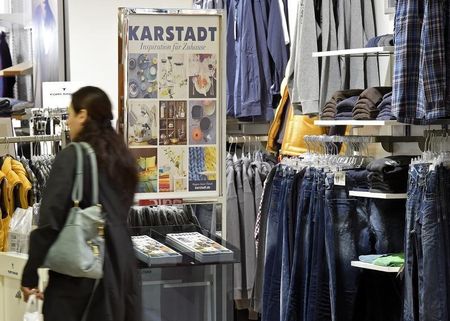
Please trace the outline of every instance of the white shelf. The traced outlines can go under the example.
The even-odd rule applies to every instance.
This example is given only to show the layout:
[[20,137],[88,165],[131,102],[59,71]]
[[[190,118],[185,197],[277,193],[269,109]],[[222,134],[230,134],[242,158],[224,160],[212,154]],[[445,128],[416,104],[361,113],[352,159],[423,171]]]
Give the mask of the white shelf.
[[382,55],[392,55],[394,52],[394,46],[389,46],[387,47],[381,47],[361,48],[353,49],[339,50],[331,51],[317,52],[313,52],[312,55],[314,57],[318,57],[341,56],[362,56],[373,55],[377,56]]
[[313,122],[317,126],[336,126],[340,125],[357,126],[387,126],[406,125],[401,123],[400,123],[395,120],[317,120]]
[[351,266],[364,269],[382,272],[391,273],[397,273],[399,272],[401,268],[399,267],[388,267],[380,266],[372,264],[359,261],[352,261],[351,264]]
[[349,194],[351,196],[368,198],[385,199],[407,199],[407,194],[405,193],[377,193],[365,191],[350,191]]

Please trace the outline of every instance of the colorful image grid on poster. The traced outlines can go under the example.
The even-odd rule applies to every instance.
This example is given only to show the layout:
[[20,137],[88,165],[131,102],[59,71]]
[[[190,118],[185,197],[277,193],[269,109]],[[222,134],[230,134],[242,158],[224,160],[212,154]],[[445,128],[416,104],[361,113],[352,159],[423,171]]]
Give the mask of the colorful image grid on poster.
[[147,16],[143,15],[129,16],[129,34],[127,72],[127,108],[128,114],[127,129],[128,145],[133,150],[138,162],[139,174],[138,192],[184,195],[194,192],[217,191],[218,127],[218,98],[220,94],[218,66],[219,49],[218,20],[208,16],[204,22],[197,18],[186,16],[172,16],[168,19],[162,15]]

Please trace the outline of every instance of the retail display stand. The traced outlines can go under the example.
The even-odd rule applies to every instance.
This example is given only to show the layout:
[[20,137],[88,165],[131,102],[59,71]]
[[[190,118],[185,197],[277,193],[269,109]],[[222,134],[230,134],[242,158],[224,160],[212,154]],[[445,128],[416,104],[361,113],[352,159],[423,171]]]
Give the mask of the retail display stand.
[[[225,184],[226,123],[225,76],[225,33],[226,23],[223,10],[195,10],[119,8],[119,115],[118,127],[138,162],[139,176],[138,190],[135,197],[138,205],[160,205],[215,204],[214,209],[222,208],[222,226],[221,235],[226,236],[225,223],[226,219]],[[182,261],[174,264],[155,265],[155,260],[148,266],[149,261],[141,266],[144,314],[144,320],[233,320],[232,303],[226,295],[231,290],[232,270],[232,261],[210,260],[206,265],[193,253],[188,253],[169,245],[165,236],[167,231],[158,236],[158,232],[143,229],[133,234],[139,236],[146,235],[182,254]],[[206,235],[205,231],[199,232],[222,245],[226,242],[214,235]],[[183,226],[172,227],[177,233],[186,232]],[[183,298],[197,301],[183,305]],[[179,308],[173,309],[173,303],[179,300]]]

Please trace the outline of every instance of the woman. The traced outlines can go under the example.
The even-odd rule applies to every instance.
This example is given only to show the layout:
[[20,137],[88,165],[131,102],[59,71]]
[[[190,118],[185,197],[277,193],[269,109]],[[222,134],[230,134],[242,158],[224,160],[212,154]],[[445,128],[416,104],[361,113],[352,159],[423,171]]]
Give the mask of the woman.
[[[101,89],[94,87],[83,87],[72,95],[72,101],[69,111],[68,123],[71,139],[77,142],[88,142],[93,148],[97,157],[99,172],[100,202],[105,211],[106,217],[104,276],[94,293],[88,313],[88,320],[125,320],[136,321],[141,320],[140,286],[138,282],[138,274],[130,236],[127,230],[126,217],[132,204],[137,181],[136,165],[123,140],[110,125],[113,118],[111,102],[107,96]],[[41,204],[39,226],[30,235],[29,258],[22,275],[22,290],[26,301],[32,292],[42,299],[43,295],[37,290],[38,280],[37,269],[42,265],[49,249],[55,241],[64,225],[73,204],[71,196],[76,166],[75,147],[68,147],[59,153],[55,159]],[[50,271],[48,285],[45,291],[43,313],[46,321],[80,321],[93,291],[94,279],[76,278]],[[91,182],[89,161],[86,154],[84,160],[84,195],[80,206],[84,208],[91,205]]]

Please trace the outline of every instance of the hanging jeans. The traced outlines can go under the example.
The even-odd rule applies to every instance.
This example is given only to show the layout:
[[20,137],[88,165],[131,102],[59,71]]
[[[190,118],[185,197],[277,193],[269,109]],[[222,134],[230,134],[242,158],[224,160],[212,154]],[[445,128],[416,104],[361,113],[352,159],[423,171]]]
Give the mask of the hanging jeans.
[[287,208],[285,205],[291,197],[291,191],[294,175],[294,171],[290,168],[283,166],[279,166],[275,175],[272,190],[272,199],[270,203],[270,209],[268,215],[266,241],[266,248],[263,293],[263,303],[262,320],[267,321],[280,320],[281,308],[280,299],[282,295],[281,291],[282,275],[283,231],[283,218],[287,213]]
[[405,239],[405,272],[404,321],[427,320],[448,320],[448,293],[447,288],[448,280],[447,257],[445,256],[448,245],[444,242],[448,231],[443,219],[442,203],[440,199],[442,182],[442,171],[449,171],[445,169],[430,170],[428,164],[419,164],[410,167],[409,179]]
[[358,256],[364,253],[368,254],[371,252],[368,208],[366,199],[356,198],[349,197],[349,190],[358,187],[358,172],[354,171],[346,171],[346,187],[334,185],[334,177],[331,173],[327,178],[326,205],[328,211],[327,234],[331,235],[330,238],[331,245],[328,255],[330,259],[334,256],[334,261],[331,261],[330,266],[331,304],[334,315],[333,320],[340,320],[344,321],[353,319],[360,275],[361,271],[350,266],[350,261],[358,259]]
[[296,205],[296,218],[295,233],[293,247],[293,256],[291,273],[288,300],[285,315],[282,320],[288,321],[293,320],[303,320],[304,294],[306,285],[305,272],[305,266],[303,263],[305,260],[305,250],[304,243],[306,232],[306,225],[311,199],[314,177],[310,169],[307,169],[302,180],[297,180],[297,187],[298,191]]

